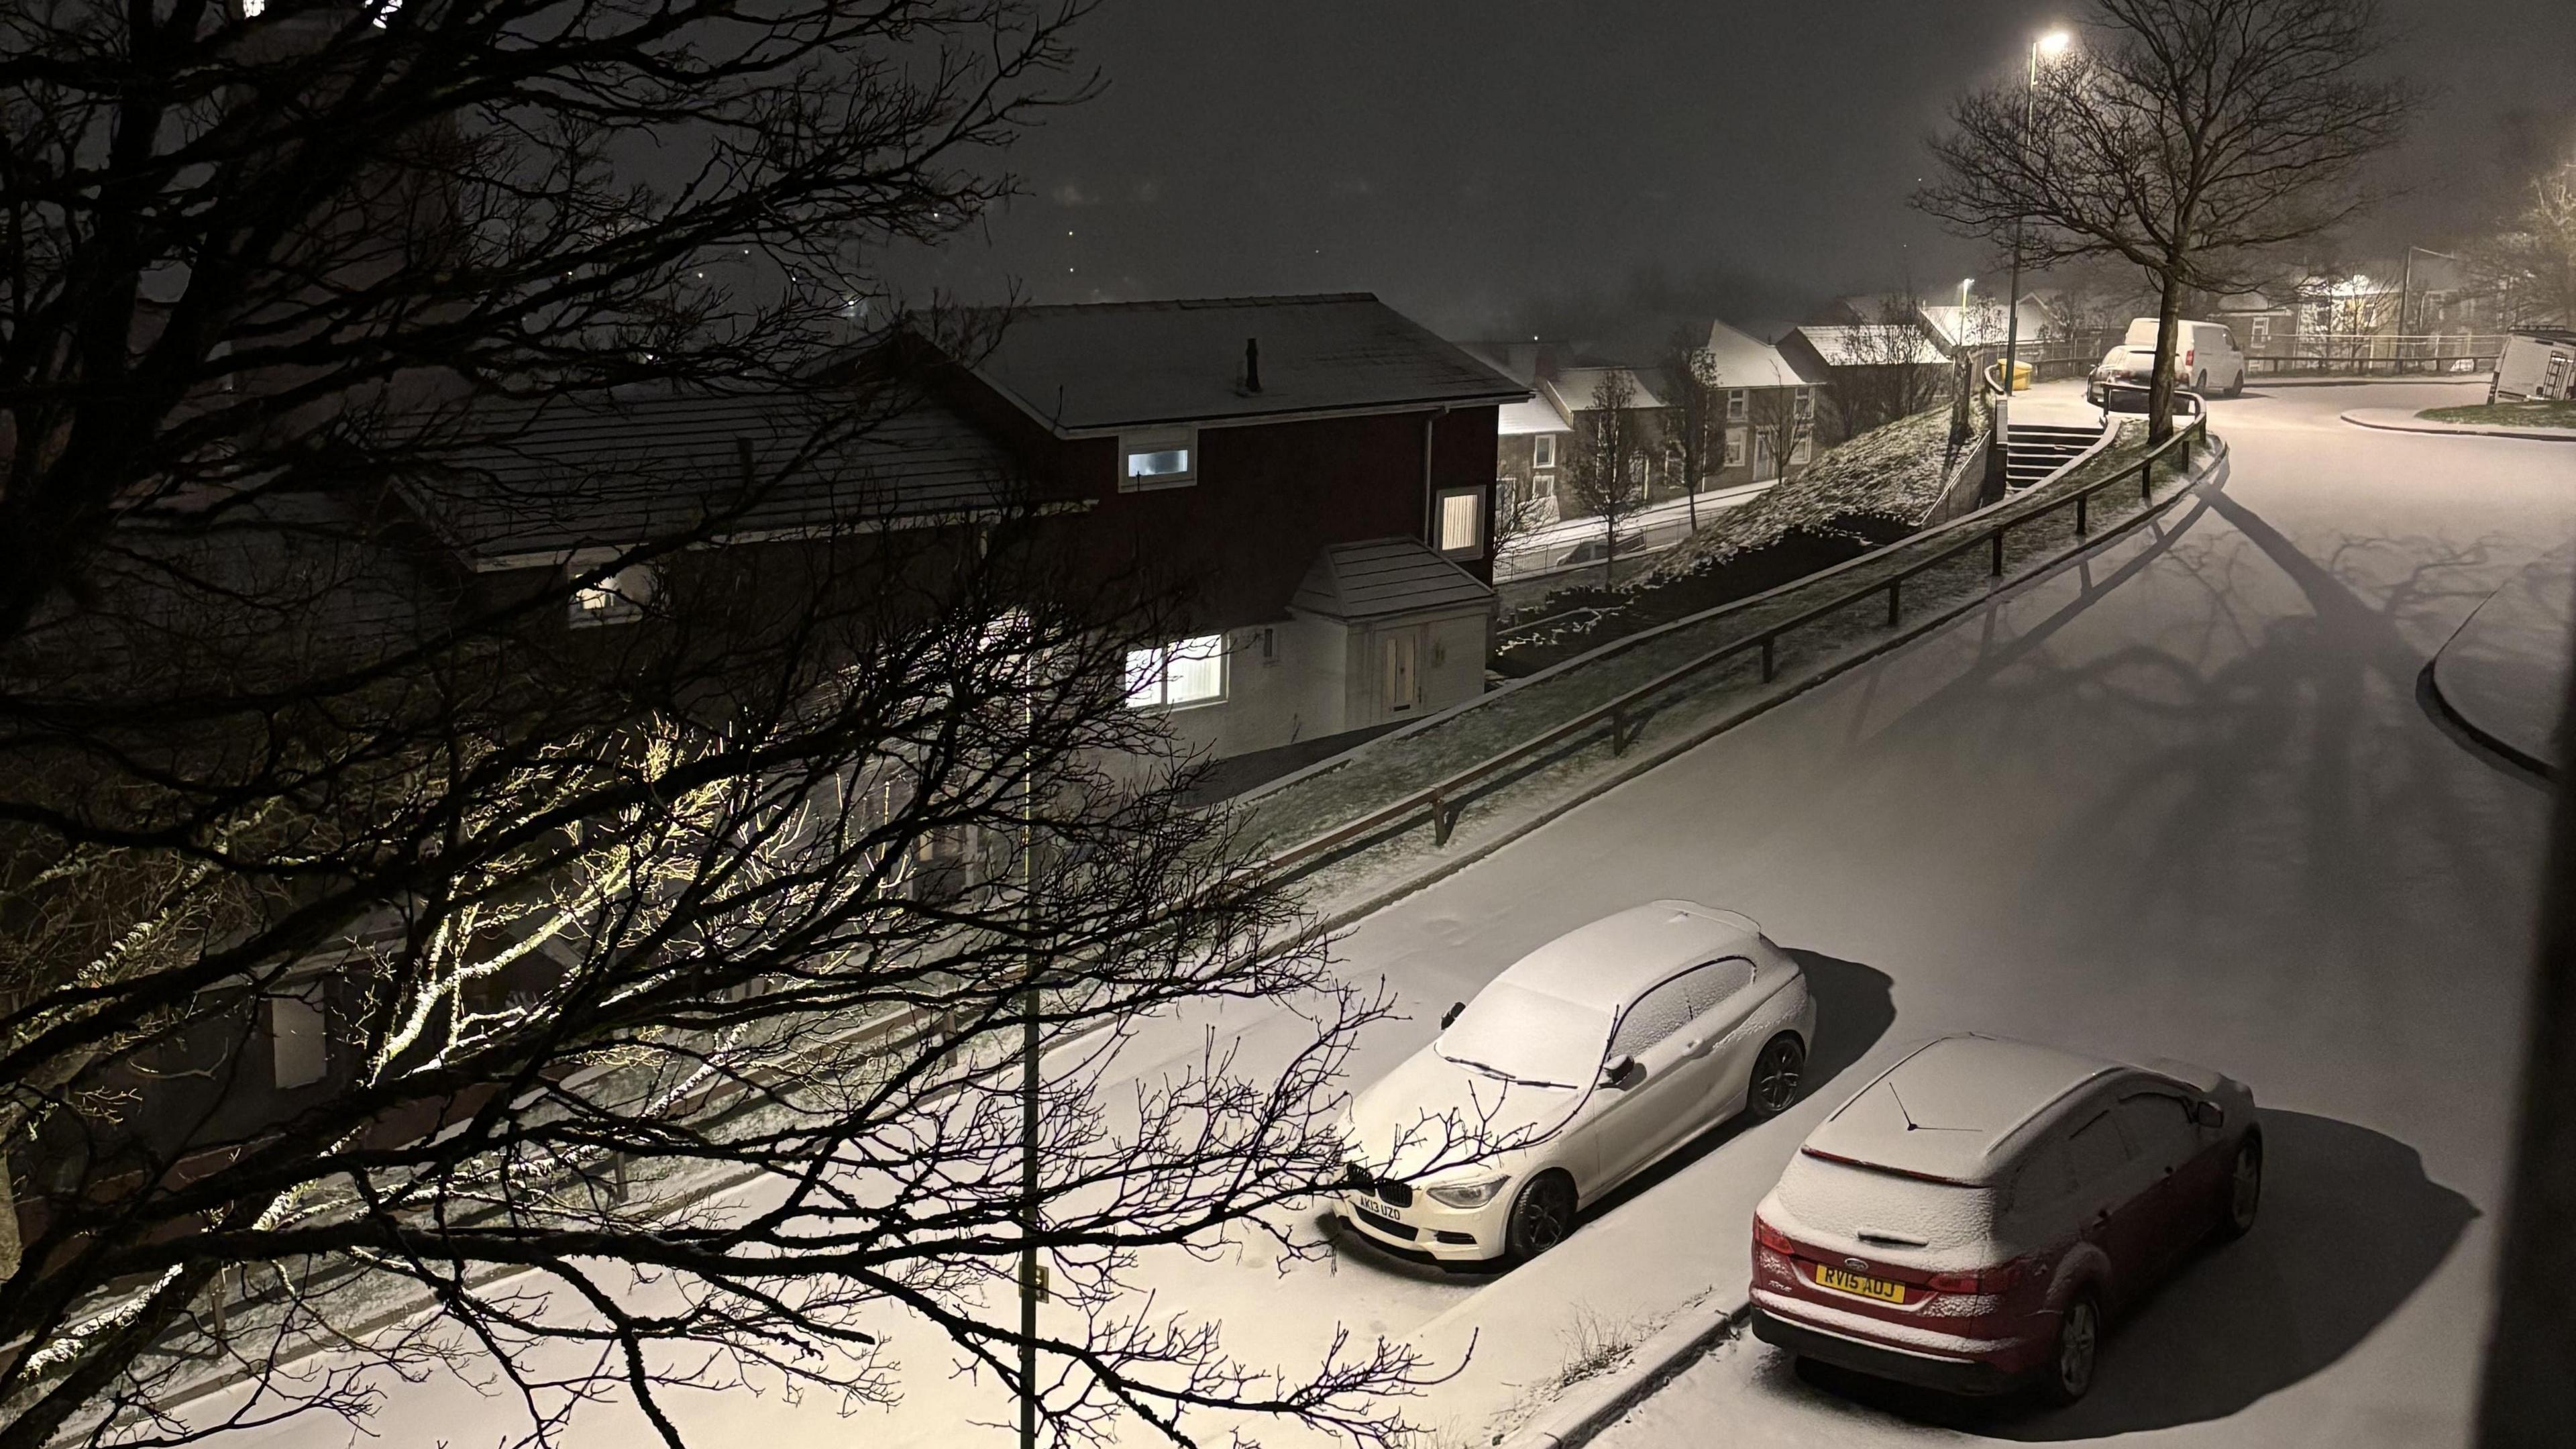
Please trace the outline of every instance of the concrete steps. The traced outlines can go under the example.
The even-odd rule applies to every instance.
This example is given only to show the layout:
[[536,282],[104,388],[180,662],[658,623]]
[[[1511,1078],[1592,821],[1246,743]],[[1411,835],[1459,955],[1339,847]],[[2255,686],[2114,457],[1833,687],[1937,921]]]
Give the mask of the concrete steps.
[[2012,425],[2006,437],[2005,481],[2009,491],[2020,491],[2046,478],[2101,440],[2101,430],[2081,426],[2036,425]]

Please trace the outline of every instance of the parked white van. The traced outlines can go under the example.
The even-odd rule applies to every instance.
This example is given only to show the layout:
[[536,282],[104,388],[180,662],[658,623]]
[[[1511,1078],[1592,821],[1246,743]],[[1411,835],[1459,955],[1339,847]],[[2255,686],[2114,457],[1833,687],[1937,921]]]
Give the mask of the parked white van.
[[[2243,391],[2247,362],[2226,326],[2206,321],[2177,321],[2176,326],[2176,386],[2206,396],[2215,382],[2222,396],[2235,397]],[[2156,317],[2134,318],[2120,346],[2111,349],[2092,373],[2087,395],[2090,402],[2106,406],[2106,386],[2144,387],[2150,384],[2159,327]]]

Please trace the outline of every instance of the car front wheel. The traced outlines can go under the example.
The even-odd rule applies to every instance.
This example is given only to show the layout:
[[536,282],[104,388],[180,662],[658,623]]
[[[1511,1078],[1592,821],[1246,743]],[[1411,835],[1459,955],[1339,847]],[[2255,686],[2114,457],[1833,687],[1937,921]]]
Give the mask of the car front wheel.
[[2085,1396],[2091,1388],[2098,1361],[2103,1322],[2097,1304],[2089,1294],[2078,1294],[2062,1311],[2054,1349],[2042,1387],[2045,1397],[2055,1405],[2071,1405]]
[[2223,1239],[2231,1240],[2244,1236],[2254,1225],[2259,1208],[2263,1166],[2262,1141],[2259,1133],[2249,1131],[2240,1142],[2233,1157],[2225,1189],[2227,1195],[2219,1231]]
[[1747,1099],[1750,1114],[1758,1120],[1777,1116],[1796,1101],[1802,1088],[1805,1050],[1798,1037],[1790,1033],[1782,1033],[1767,1043],[1755,1062],[1749,1078]]
[[1507,1228],[1507,1256],[1514,1261],[1527,1261],[1561,1242],[1572,1230],[1578,1205],[1573,1181],[1558,1171],[1539,1174],[1521,1186],[1514,1200]]

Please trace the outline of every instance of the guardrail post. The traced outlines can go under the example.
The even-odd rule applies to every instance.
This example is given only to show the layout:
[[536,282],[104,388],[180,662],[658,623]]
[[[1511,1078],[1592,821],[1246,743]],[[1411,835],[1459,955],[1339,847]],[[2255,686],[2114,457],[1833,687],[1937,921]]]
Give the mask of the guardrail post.
[[2078,494],[2075,501],[2076,529],[2079,539],[2087,534],[2087,506],[2090,494]]
[[2003,526],[1997,525],[1992,538],[1991,576],[1999,578],[2003,575],[2005,559]]
[[1623,754],[1628,742],[1627,728],[1624,710],[1614,709],[1611,715],[1611,741],[1614,757]]
[[1893,628],[1897,627],[1900,621],[1901,599],[1901,578],[1890,579],[1888,587],[1888,627]]
[[2152,502],[2152,457],[2141,462],[2140,469],[2141,493],[2142,502]]
[[1431,803],[1435,841],[1435,846],[1445,846],[1451,836],[1457,815],[1441,797],[1434,796]]
[[1773,681],[1775,671],[1775,635],[1766,635],[1762,638],[1760,651],[1761,657],[1762,680],[1766,683]]

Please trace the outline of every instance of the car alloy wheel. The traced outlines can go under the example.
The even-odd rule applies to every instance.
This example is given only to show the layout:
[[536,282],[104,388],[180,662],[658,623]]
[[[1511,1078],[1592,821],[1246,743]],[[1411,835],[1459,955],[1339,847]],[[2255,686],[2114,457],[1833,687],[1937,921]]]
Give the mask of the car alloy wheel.
[[2090,1296],[2079,1295],[2067,1304],[2060,1317],[2060,1323],[2047,1386],[2049,1399],[2062,1406],[2082,1399],[2092,1386],[2100,1348],[2101,1322],[2097,1306]]
[[2240,1143],[2234,1155],[2227,1186],[2227,1210],[2222,1225],[2223,1236],[2231,1239],[2243,1236],[2254,1226],[2259,1207],[2262,1182],[2262,1143],[2259,1134],[2249,1132]]
[[1783,1033],[1768,1042],[1754,1064],[1749,1083],[1748,1099],[1753,1115],[1764,1120],[1777,1115],[1796,1102],[1803,1084],[1804,1047],[1794,1034]]
[[1577,1204],[1573,1182],[1561,1173],[1551,1171],[1538,1175],[1523,1185],[1514,1200],[1507,1231],[1507,1251],[1514,1260],[1527,1260],[1557,1245],[1573,1230]]

